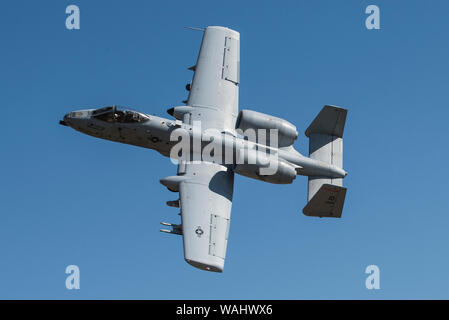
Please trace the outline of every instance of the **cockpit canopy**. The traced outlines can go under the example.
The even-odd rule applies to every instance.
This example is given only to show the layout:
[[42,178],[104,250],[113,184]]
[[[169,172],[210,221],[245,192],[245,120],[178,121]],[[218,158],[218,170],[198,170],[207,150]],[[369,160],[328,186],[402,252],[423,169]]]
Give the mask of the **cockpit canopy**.
[[118,110],[116,106],[109,106],[103,108],[97,109],[92,112],[92,117],[99,120],[104,121],[111,123],[142,123],[147,121],[150,119],[145,115],[140,113],[132,110]]

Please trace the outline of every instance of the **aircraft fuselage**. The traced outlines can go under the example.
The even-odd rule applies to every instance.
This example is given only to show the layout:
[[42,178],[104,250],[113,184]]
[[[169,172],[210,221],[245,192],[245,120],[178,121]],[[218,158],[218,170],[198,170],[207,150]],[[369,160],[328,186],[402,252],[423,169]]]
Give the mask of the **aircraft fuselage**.
[[[200,136],[193,134],[193,126],[185,124],[178,120],[173,120],[129,110],[121,111],[112,106],[100,109],[90,109],[71,112],[65,115],[61,123],[83,133],[94,137],[155,150],[165,156],[170,157],[170,152],[172,148],[178,141],[170,138],[174,130],[181,128],[190,134],[191,140],[199,139],[202,148],[210,142],[203,140],[204,132]],[[274,148],[249,141],[240,136],[222,132],[218,134],[223,135],[224,149],[232,150],[233,155],[246,148],[255,152],[265,152],[269,148],[271,154],[275,154],[279,161],[294,167],[297,175],[314,176],[330,176],[336,178],[343,178],[347,173],[341,168],[303,156],[292,147],[288,148]],[[234,171],[245,176],[274,183],[291,183],[281,179],[268,180],[253,172],[250,168],[242,166],[234,167]],[[115,108],[113,114],[108,108]]]

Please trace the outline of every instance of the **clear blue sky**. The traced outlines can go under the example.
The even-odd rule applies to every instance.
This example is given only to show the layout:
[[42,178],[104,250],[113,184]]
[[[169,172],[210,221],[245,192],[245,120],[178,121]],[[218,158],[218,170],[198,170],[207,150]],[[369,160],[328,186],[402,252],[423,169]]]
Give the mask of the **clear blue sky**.
[[[153,1],[9,1],[0,7],[0,80],[2,121],[0,205],[0,298],[48,298],[251,299],[353,298],[357,299],[400,298],[449,298],[449,204],[447,192],[449,150],[447,146],[448,128],[449,57],[448,24],[449,1],[435,1]],[[111,104],[125,105],[149,114],[167,116],[165,110],[186,98],[185,84],[191,80],[192,73],[186,69],[196,62],[202,33],[185,30],[185,26],[203,27],[210,25],[228,26],[241,32],[241,71],[240,106],[289,119],[303,132],[324,104],[339,105],[349,110],[344,139],[344,168],[350,173],[344,182],[348,189],[342,220],[309,218],[300,213],[306,202],[307,179],[299,176],[292,185],[276,186],[237,176],[225,273],[206,273],[184,263],[181,237],[159,233],[160,221],[178,222],[177,209],[167,207],[164,202],[177,198],[157,181],[176,172],[175,166],[156,152],[92,138],[57,124],[64,114],[75,109],[100,107]],[[81,9],[81,30],[71,32],[65,28],[65,7],[76,3]],[[365,268],[372,263],[380,267],[382,289],[375,291],[365,289]],[[365,29],[365,7],[376,3],[381,9],[381,30]],[[81,269],[81,290],[65,289],[65,268],[74,263]],[[306,155],[308,139],[302,134],[295,146]]]

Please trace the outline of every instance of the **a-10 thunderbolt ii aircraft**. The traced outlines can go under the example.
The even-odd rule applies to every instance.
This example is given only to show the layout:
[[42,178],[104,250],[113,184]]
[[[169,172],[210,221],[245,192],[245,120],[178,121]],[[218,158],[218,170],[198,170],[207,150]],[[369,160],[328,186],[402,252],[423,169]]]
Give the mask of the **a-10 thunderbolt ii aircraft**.
[[[270,183],[289,184],[299,175],[308,176],[308,201],[303,210],[304,215],[319,217],[341,217],[346,190],[342,185],[342,180],[347,174],[342,167],[342,138],[347,110],[333,106],[325,106],[304,133],[309,139],[309,157],[301,155],[292,146],[298,135],[296,127],[286,120],[249,110],[238,111],[240,55],[240,34],[228,28],[216,26],[204,28],[202,43],[196,65],[190,68],[194,73],[192,82],[186,86],[189,96],[184,105],[171,108],[166,112],[176,119],[167,119],[113,106],[97,109],[82,110],[68,113],[60,123],[81,132],[95,137],[156,150],[163,155],[173,158],[173,150],[179,142],[179,135],[175,140],[171,136],[175,130],[184,130],[193,143],[203,148],[205,141],[220,141],[224,149],[231,152],[231,161],[224,162],[201,158],[197,161],[191,161],[197,152],[189,150],[177,152],[177,174],[160,180],[170,191],[179,192],[179,199],[167,202],[168,206],[180,208],[181,224],[161,223],[172,228],[162,231],[183,236],[185,260],[193,266],[207,271],[222,272],[226,255],[235,173]],[[240,133],[252,128],[259,133],[262,129],[271,130],[269,143],[260,143],[262,139],[249,137]],[[262,171],[273,164],[275,169],[268,173]],[[271,139],[272,131],[278,134]],[[191,158],[179,158],[184,154]],[[276,140],[277,146],[270,143]]]

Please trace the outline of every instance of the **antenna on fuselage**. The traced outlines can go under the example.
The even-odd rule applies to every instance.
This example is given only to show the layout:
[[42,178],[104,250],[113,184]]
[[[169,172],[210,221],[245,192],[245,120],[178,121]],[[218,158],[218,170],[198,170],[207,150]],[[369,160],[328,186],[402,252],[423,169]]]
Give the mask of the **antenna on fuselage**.
[[204,28],[194,27],[187,26],[186,28],[185,26],[185,28],[196,31],[200,31],[204,32],[205,30]]

